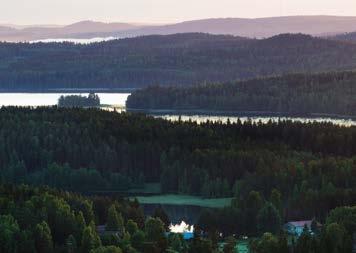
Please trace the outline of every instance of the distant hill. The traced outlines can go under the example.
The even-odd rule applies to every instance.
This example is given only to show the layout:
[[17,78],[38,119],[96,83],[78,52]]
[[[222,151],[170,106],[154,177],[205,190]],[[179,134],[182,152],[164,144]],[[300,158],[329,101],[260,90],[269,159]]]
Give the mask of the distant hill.
[[3,33],[7,33],[16,32],[16,29],[9,27],[4,26],[0,26],[0,34]]
[[138,35],[161,34],[188,33],[193,32],[200,32],[214,34],[223,34],[234,35],[252,38],[264,38],[286,33],[300,33],[318,36],[343,33],[355,31],[356,25],[356,17],[324,16],[291,16],[287,17],[277,17],[250,19],[236,18],[212,19],[189,21],[176,24],[154,27],[147,27],[129,32],[120,33],[121,37],[127,33],[133,36]]
[[277,77],[253,79],[245,81],[187,87],[150,87],[143,89],[134,91],[128,98],[126,105],[129,110],[136,109],[144,111],[156,112],[163,111],[166,113],[170,110],[175,113],[185,113],[189,112],[194,113],[216,113],[244,115],[248,114],[309,115],[323,114],[336,115],[349,115],[356,116],[356,72],[328,72],[330,73],[310,74],[294,74]]
[[92,38],[98,36],[109,36],[113,34],[124,30],[137,29],[141,27],[141,26],[134,25],[125,23],[108,23],[89,21],[84,21],[76,23],[67,26],[59,27],[36,26],[32,27],[19,28],[5,27],[9,30],[3,32],[0,27],[0,41],[7,41],[11,42],[24,41],[38,40],[52,38]]
[[254,38],[265,38],[285,33],[301,33],[316,36],[328,36],[356,31],[356,17],[330,16],[289,16],[287,17],[277,17],[250,19],[238,18],[223,18],[199,20],[188,21],[174,24],[154,26],[150,25],[136,25],[124,23],[107,23],[88,21],[84,21],[70,25],[61,27],[29,27],[18,29],[14,34],[12,30],[9,34],[4,33],[0,34],[0,41],[25,41],[45,39],[66,38],[85,38],[89,39],[95,37],[112,37],[123,38],[150,35],[164,35],[180,33],[204,33],[224,35],[230,35]]
[[153,85],[176,85],[180,86],[195,85],[202,83],[224,82],[235,80],[244,80],[252,78],[280,75],[288,73],[310,73],[328,71],[351,70],[356,68],[356,44],[323,39],[300,34],[284,34],[261,40],[230,36],[189,33],[190,34],[156,35],[110,41],[85,45],[77,45],[69,43],[38,43],[32,44],[0,43],[0,89],[21,89],[86,88],[138,88]]

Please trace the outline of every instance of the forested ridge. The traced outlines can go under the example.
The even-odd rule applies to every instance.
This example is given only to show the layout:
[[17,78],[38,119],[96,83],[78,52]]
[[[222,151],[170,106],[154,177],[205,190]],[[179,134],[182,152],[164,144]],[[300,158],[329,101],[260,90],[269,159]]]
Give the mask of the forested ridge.
[[[145,182],[160,182],[164,193],[181,193],[214,197],[234,196],[243,199],[253,190],[267,197],[274,188],[282,192],[288,217],[298,217],[309,214],[324,217],[328,209],[341,205],[355,203],[356,184],[355,179],[356,127],[345,128],[325,123],[294,123],[289,121],[271,122],[265,125],[239,122],[234,124],[210,123],[170,122],[138,114],[120,114],[92,109],[59,109],[54,107],[33,109],[29,108],[1,108],[0,113],[0,161],[1,173],[0,177],[3,182],[24,183],[43,185],[86,192],[96,190],[122,190],[140,186]],[[308,201],[308,207],[300,207],[298,203]]]
[[[119,113],[92,109],[46,107],[30,108],[2,107],[0,113],[0,234],[1,252],[81,252],[85,253],[118,252],[178,252],[183,253],[216,252],[221,232],[225,236],[235,234],[262,237],[250,241],[250,248],[253,253],[274,252],[285,253],[292,249],[296,252],[350,252],[352,234],[355,228],[356,208],[352,207],[356,202],[356,127],[342,127],[327,123],[301,123],[289,121],[270,122],[266,124],[249,122],[221,123],[170,122],[141,114]],[[69,190],[87,193],[94,190],[107,190],[118,191],[141,186],[146,182],[160,182],[163,193],[179,193],[203,196],[207,198],[232,196],[231,206],[217,210],[205,210],[201,213],[193,240],[184,243],[180,235],[165,235],[169,221],[163,210],[157,209],[152,218],[145,218],[138,203],[105,197],[83,197],[77,194],[61,191]],[[297,242],[289,243],[284,233],[280,233],[282,224],[289,220],[310,219],[314,217],[313,237],[306,229]],[[224,249],[233,246],[237,243],[234,238],[228,237]],[[99,235],[97,225],[104,225],[104,232]],[[326,225],[322,228],[318,227],[316,221],[321,221]],[[25,183],[33,186],[13,186]],[[48,185],[56,189],[45,188],[41,185]]]
[[179,34],[162,36],[156,35],[110,41],[85,45],[79,45],[68,43],[0,43],[0,89],[43,90],[65,88],[138,88],[153,85],[175,85],[182,86],[206,83],[230,81],[300,72],[315,72],[337,70],[350,70],[356,68],[356,45],[337,41],[322,39],[300,34],[285,34],[266,39],[257,40],[230,36],[201,34]]
[[253,79],[245,81],[214,84],[204,84],[199,86],[189,87],[166,87],[154,86],[133,92],[128,98],[126,105],[130,109],[155,110],[181,110],[189,111],[200,110],[208,112],[219,111],[224,112],[255,112],[278,113],[286,115],[296,115],[321,114],[356,115],[356,72],[327,72],[329,73],[309,74],[292,74],[276,77]]

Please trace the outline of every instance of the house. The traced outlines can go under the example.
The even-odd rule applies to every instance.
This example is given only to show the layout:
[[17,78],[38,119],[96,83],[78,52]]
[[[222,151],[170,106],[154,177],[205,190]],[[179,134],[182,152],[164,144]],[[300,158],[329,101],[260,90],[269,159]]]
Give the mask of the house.
[[[313,220],[306,220],[302,221],[291,221],[285,224],[284,226],[284,230],[289,234],[294,235],[299,237],[303,232],[305,227],[307,227],[310,233],[314,233],[312,231],[312,226]],[[321,225],[317,223],[317,226],[320,227]]]

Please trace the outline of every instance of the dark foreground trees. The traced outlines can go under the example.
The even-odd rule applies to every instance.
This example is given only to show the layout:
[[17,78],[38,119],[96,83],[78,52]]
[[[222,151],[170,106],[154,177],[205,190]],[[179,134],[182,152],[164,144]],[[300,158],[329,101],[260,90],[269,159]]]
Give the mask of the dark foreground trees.
[[[53,253],[57,252],[84,253],[111,253],[134,252],[164,252],[169,245],[166,236],[166,231],[162,222],[155,218],[145,218],[140,207],[136,203],[125,200],[117,200],[106,197],[84,197],[72,192],[63,192],[44,187],[36,188],[23,185],[19,186],[0,184],[0,252],[5,253]],[[108,214],[102,217],[98,209],[104,208]],[[118,216],[123,217],[120,222],[112,222]],[[99,227],[105,223],[109,224],[102,231]],[[83,214],[90,213],[94,216],[85,217]],[[143,219],[144,224],[140,224]]]
[[207,197],[235,197],[234,202],[238,208],[251,214],[254,218],[246,217],[252,224],[257,224],[257,214],[267,201],[272,202],[281,217],[290,219],[318,217],[325,218],[327,211],[341,205],[351,205],[355,203],[356,139],[356,128],[335,126],[327,123],[302,123],[287,121],[261,123],[241,122],[226,124],[219,123],[170,122],[138,114],[120,114],[93,109],[68,109],[55,108],[0,108],[0,178],[2,182],[25,183],[36,185],[47,185],[62,189],[89,192],[107,190],[120,191],[135,187],[142,187],[145,182],[161,183],[163,192],[191,194]]
[[[234,235],[262,236],[254,245],[257,251],[268,248],[285,248],[285,238],[279,235],[278,227],[286,221],[315,218],[326,224],[317,234],[316,240],[304,236],[298,247],[302,249],[311,245],[328,245],[319,252],[345,252],[349,251],[351,232],[355,230],[354,207],[340,207],[356,205],[356,196],[356,128],[335,126],[327,123],[300,123],[288,121],[261,123],[241,122],[225,124],[219,123],[170,122],[139,114],[120,114],[92,109],[52,108],[0,108],[0,176],[3,183],[0,187],[0,246],[4,252],[12,252],[15,246],[18,252],[51,251],[51,248],[76,252],[92,250],[134,252],[160,252],[165,249],[179,248],[192,252],[212,252],[218,245],[220,232],[225,236]],[[203,231],[186,247],[179,237],[167,238],[164,233],[167,221],[161,209],[156,211],[155,218],[145,219],[138,203],[104,197],[83,197],[77,194],[61,191],[66,189],[82,191],[118,189],[113,186],[137,186],[142,182],[162,182],[163,192],[172,192],[201,195],[208,197],[233,196],[232,206],[222,209],[204,211],[197,225],[198,231]],[[4,183],[40,185],[47,184],[60,190],[13,185]],[[106,224],[108,228],[102,236],[97,226]],[[21,244],[16,243],[20,237]]]
[[141,213],[131,202],[121,200],[120,202],[110,199],[105,206],[99,197],[87,198],[81,196],[74,193],[56,191],[45,187],[37,188],[25,186],[15,186],[8,184],[1,184],[0,187],[0,229],[1,252],[6,253],[12,253],[17,252],[21,253],[30,252],[46,253],[57,252],[80,252],[87,253],[100,247],[102,243],[97,230],[98,221],[108,219],[108,216],[100,217],[100,213],[96,212],[96,208],[103,208],[108,210],[110,205],[114,205],[124,214],[126,219],[133,218],[129,213]]

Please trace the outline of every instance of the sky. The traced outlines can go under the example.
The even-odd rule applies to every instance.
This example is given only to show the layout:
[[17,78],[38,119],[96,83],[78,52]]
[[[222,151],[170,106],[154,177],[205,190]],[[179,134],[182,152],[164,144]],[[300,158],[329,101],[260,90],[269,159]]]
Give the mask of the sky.
[[38,24],[67,24],[83,20],[91,20],[107,22],[161,23],[170,23],[182,21],[209,18],[239,17],[246,18],[299,15],[331,15],[356,16],[356,0],[1,0],[0,9],[0,23],[6,23],[27,25]]

